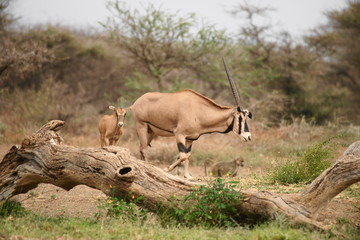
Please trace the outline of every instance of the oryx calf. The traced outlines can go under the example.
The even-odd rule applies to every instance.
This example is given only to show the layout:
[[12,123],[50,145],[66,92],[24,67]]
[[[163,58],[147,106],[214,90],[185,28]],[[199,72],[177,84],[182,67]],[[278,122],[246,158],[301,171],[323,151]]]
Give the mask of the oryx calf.
[[99,131],[100,135],[100,141],[101,147],[116,144],[123,132],[124,119],[126,114],[127,109],[121,108],[116,108],[113,106],[109,106],[109,109],[113,110],[115,112],[111,115],[104,115],[100,120],[98,126]]

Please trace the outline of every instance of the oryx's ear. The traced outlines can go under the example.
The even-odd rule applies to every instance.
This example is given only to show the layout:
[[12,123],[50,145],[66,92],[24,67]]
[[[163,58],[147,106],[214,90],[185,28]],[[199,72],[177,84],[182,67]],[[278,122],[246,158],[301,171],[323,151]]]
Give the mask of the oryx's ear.
[[248,116],[251,120],[252,118],[252,113],[250,112],[249,111]]
[[116,108],[113,106],[109,106],[109,110],[110,109],[114,111],[116,111]]

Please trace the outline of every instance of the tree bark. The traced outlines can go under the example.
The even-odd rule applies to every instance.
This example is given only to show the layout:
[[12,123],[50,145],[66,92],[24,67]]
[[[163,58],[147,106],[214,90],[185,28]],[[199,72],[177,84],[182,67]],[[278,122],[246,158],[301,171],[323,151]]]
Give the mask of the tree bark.
[[[64,121],[54,120],[46,124],[30,137],[25,138],[20,146],[13,146],[4,157],[0,163],[0,201],[8,199],[14,195],[27,192],[35,187],[40,183],[49,183],[67,190],[81,184],[98,189],[110,196],[129,194],[136,196],[143,196],[142,206],[151,210],[156,210],[159,204],[165,206],[174,205],[174,200],[189,194],[198,183],[190,182],[172,175],[155,166],[133,157],[127,149],[113,146],[101,148],[81,148],[64,145],[59,131],[64,125]],[[325,206],[334,197],[347,187],[360,180],[360,140],[350,146],[343,155],[328,169],[321,174],[304,192],[298,199],[291,199],[265,191],[254,192],[245,190],[241,191],[245,198],[239,202],[238,209],[245,217],[255,217],[270,218],[278,214],[283,214],[293,221],[312,225],[320,229],[326,229],[322,224],[313,219],[313,214]],[[179,199],[177,205],[181,208],[181,203]]]

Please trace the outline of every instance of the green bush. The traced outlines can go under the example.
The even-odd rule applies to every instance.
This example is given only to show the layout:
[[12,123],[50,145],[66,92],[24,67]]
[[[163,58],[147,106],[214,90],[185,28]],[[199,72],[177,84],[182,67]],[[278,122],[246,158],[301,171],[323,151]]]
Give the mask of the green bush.
[[159,209],[158,214],[163,225],[168,225],[175,222],[175,225],[182,225],[188,227],[192,227],[199,226],[208,228],[209,227],[233,227],[237,226],[240,219],[238,210],[236,207],[241,199],[243,199],[242,195],[238,191],[234,190],[237,182],[233,181],[225,182],[220,177],[206,185],[199,186],[192,192],[182,200],[183,206],[182,208],[173,207],[165,210],[161,207]]
[[324,141],[318,144],[311,146],[298,158],[294,160],[290,160],[282,164],[277,166],[271,171],[270,176],[270,180],[273,182],[277,182],[282,184],[286,184],[307,183],[313,181],[317,176],[331,165],[331,159],[336,151],[334,149],[335,143],[331,141],[338,136],[335,136]]
[[24,208],[22,207],[20,203],[13,201],[5,201],[4,203],[0,204],[0,218],[6,218],[12,216],[23,216],[26,212]]
[[[98,208],[105,211],[106,216],[127,221],[135,222],[138,221],[142,221],[146,220],[147,212],[143,209],[137,206],[136,204],[142,201],[143,197],[142,196],[138,197],[131,193],[127,194],[129,195],[117,196],[110,197],[104,202],[102,201]],[[101,212],[97,214],[97,218],[98,217],[102,216]],[[112,189],[114,192],[115,190],[113,187]]]

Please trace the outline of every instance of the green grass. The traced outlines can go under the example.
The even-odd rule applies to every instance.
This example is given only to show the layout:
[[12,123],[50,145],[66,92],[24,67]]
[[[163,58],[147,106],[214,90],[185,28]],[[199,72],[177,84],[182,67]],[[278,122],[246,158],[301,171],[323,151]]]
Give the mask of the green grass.
[[[357,183],[352,185],[343,191],[343,197],[353,198],[359,200],[360,200],[360,184],[359,182]],[[359,205],[359,209],[360,211],[360,207]]]
[[[0,238],[8,238],[15,235],[30,238],[53,239],[63,237],[69,239],[167,239],[235,239],[239,240],[244,239],[272,239],[307,240],[312,239],[316,240],[327,239],[338,239],[328,233],[323,233],[304,228],[295,228],[290,226],[282,219],[255,226],[254,228],[241,227],[229,228],[225,229],[219,228],[208,229],[200,227],[192,227],[194,228],[176,226],[164,228],[156,222],[138,223],[140,222],[125,222],[121,220],[113,218],[104,220],[56,217],[48,217],[40,216],[29,212],[21,216],[10,216],[0,218]],[[348,239],[356,239],[356,232],[352,232]],[[342,225],[346,224],[343,220]]]
[[[221,224],[208,225],[196,222],[196,212],[202,203],[206,212],[212,208],[214,220],[220,213],[223,198],[228,199],[236,199],[240,197],[231,191],[235,183],[226,183],[218,178],[212,185],[214,189],[201,187],[186,199],[185,203],[189,200],[195,204],[189,207],[189,211],[184,211],[181,220],[187,221],[184,225],[180,222],[173,224],[164,224],[161,216],[154,213],[147,213],[146,217],[133,218],[141,216],[132,203],[143,199],[137,199],[129,195],[130,199],[111,197],[103,201],[99,208],[99,214],[91,218],[49,217],[39,215],[24,209],[19,202],[7,201],[0,206],[0,239],[6,239],[12,236],[20,236],[26,238],[55,239],[61,238],[70,239],[183,239],[234,239],[238,240],[259,239],[320,240],[324,239],[334,240],[340,238],[330,232],[320,232],[308,227],[291,225],[286,218],[280,215],[273,220],[256,224],[235,224],[231,225]],[[350,240],[357,240],[359,231],[349,219],[340,218],[333,229]],[[352,193],[359,187],[355,184],[353,189],[349,190],[349,197],[358,197]],[[108,214],[104,214],[104,210],[108,210]],[[222,192],[227,189],[225,196]]]

